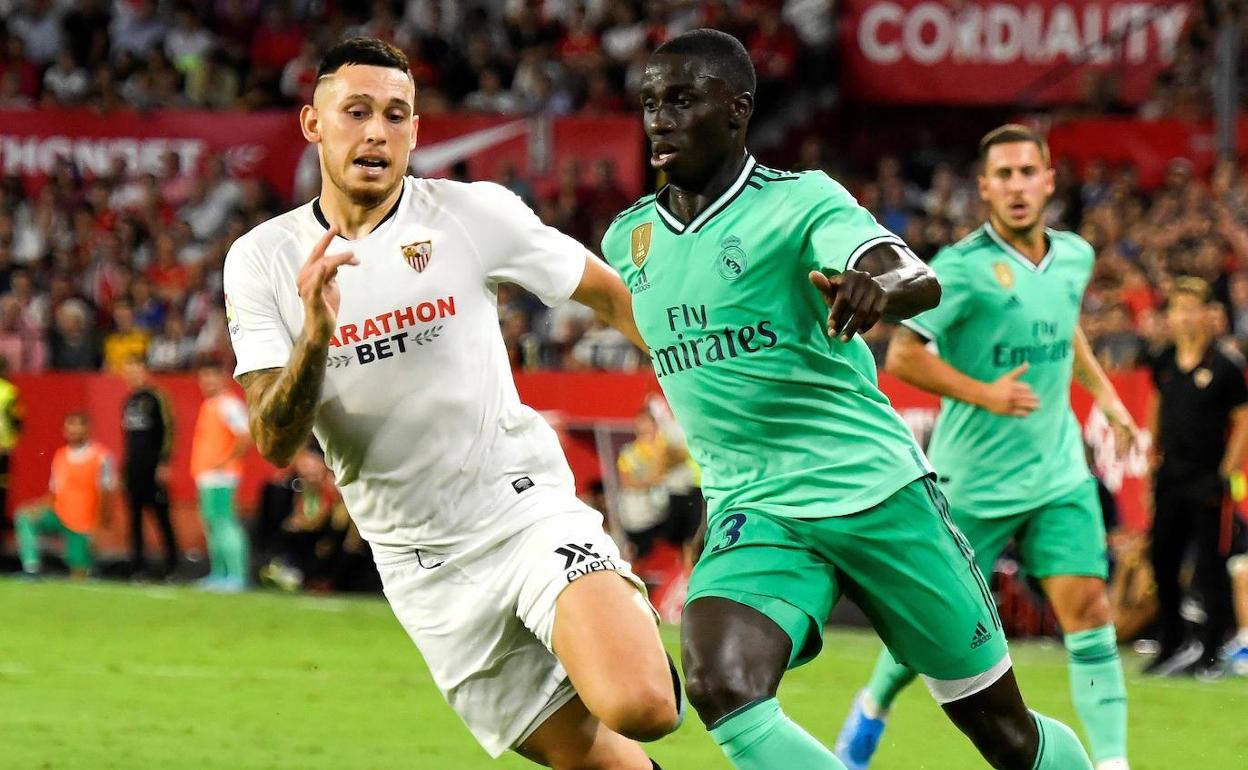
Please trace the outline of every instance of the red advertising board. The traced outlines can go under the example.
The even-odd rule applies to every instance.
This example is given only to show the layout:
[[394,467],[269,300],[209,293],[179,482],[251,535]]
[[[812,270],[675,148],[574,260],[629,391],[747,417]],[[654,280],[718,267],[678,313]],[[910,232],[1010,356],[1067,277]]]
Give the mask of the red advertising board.
[[1084,95],[1090,74],[1108,73],[1116,84],[1119,100],[1135,105],[1147,99],[1157,74],[1173,60],[1176,47],[1192,10],[1187,0],[846,0],[842,4],[843,85],[850,97],[871,102],[976,105],[1034,105],[1078,102]]
[[105,114],[83,109],[0,110],[0,175],[18,175],[37,187],[62,158],[71,160],[88,178],[107,173],[118,158],[122,158],[131,172],[158,174],[163,156],[170,151],[176,153],[183,169],[200,169],[209,156],[221,157],[235,176],[260,176],[285,196],[291,194],[296,166],[306,146],[294,112],[240,112],[158,111],[148,112],[118,111]]
[[[1080,175],[1090,161],[1103,161],[1112,168],[1119,165],[1128,166],[1137,172],[1142,188],[1153,189],[1163,181],[1167,166],[1176,158],[1189,160],[1198,176],[1206,177],[1216,161],[1215,131],[1212,125],[1174,120],[1145,121],[1131,118],[1091,118],[1056,122],[1048,129],[1048,141],[1055,158],[1070,158],[1074,161]],[[1248,118],[1239,119],[1239,141],[1242,148],[1248,140]]]
[[[165,153],[176,152],[183,169],[199,169],[208,157],[220,157],[235,176],[260,176],[284,196],[301,201],[315,194],[319,184],[314,151],[301,135],[296,110],[249,112],[156,111],[144,113],[121,111],[105,114],[79,109],[42,109],[34,110],[0,110],[0,176],[22,176],[33,193],[62,158],[71,160],[87,178],[107,173],[119,157],[131,172],[158,172]],[[593,162],[605,158],[614,164],[620,189],[630,196],[640,195],[644,183],[643,140],[640,121],[633,117],[569,117],[550,119],[450,113],[421,118],[417,147],[411,158],[412,172],[424,176],[443,176],[456,162],[466,162],[473,179],[496,179],[507,163],[538,184],[540,193],[553,186],[558,169],[569,159],[580,161],[584,182],[588,182]]]

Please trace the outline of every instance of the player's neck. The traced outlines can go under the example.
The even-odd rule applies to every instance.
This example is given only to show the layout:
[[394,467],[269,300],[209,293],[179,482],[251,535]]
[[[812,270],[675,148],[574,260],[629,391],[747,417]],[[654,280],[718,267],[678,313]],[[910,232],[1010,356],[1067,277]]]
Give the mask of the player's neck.
[[1034,264],[1039,265],[1044,259],[1048,250],[1048,243],[1043,223],[1039,222],[1027,230],[1017,231],[1007,227],[994,216],[989,219],[989,224],[1001,239],[1013,247]]
[[686,188],[673,181],[668,187],[668,196],[667,205],[672,214],[686,224],[694,219],[729,188],[738,177],[748,157],[743,147],[739,153],[734,155],[734,160],[725,163],[701,185],[692,186]]
[[1176,361],[1182,369],[1191,369],[1202,360],[1209,346],[1211,339],[1209,335],[1175,335]]
[[338,227],[340,236],[349,240],[365,237],[375,229],[387,216],[402,194],[403,184],[401,179],[399,184],[380,202],[373,206],[366,206],[353,202],[337,188],[329,184],[324,184],[318,202],[321,212],[328,223]]

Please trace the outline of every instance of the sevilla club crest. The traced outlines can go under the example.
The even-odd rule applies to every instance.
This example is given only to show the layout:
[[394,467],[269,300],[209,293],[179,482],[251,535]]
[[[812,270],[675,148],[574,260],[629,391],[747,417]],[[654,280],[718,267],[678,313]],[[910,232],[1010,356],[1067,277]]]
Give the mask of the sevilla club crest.
[[431,260],[432,252],[431,241],[427,240],[413,243],[402,247],[402,253],[405,260],[412,268],[418,272],[423,272]]

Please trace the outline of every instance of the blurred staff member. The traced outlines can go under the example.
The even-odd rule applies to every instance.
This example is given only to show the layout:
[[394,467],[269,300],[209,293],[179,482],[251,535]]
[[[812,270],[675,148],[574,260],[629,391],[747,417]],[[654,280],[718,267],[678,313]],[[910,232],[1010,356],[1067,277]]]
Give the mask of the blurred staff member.
[[[1218,651],[1230,625],[1230,585],[1226,562],[1230,551],[1233,511],[1229,493],[1230,480],[1237,478],[1243,465],[1248,438],[1248,387],[1245,383],[1242,360],[1234,360],[1214,342],[1208,318],[1209,286],[1197,278],[1180,278],[1168,299],[1167,318],[1173,341],[1153,362],[1153,378],[1159,393],[1149,417],[1154,439],[1154,515],[1151,553],[1158,590],[1161,650],[1146,672],[1167,675],[1184,673],[1211,674],[1218,670]],[[1201,595],[1208,616],[1198,641],[1185,646],[1179,574],[1185,554],[1194,539],[1197,555],[1194,585]]]
[[142,577],[146,571],[143,530],[143,512],[149,509],[155,516],[164,545],[165,559],[163,576],[168,577],[177,568],[179,555],[171,521],[168,491],[169,462],[173,441],[174,422],[167,397],[150,382],[150,375],[143,356],[132,355],[123,363],[122,374],[130,390],[122,415],[125,444],[123,463],[123,476],[130,509],[131,557],[131,576]]
[[63,541],[64,559],[73,577],[80,578],[88,576],[92,563],[91,542],[95,534],[106,525],[111,497],[116,485],[112,456],[103,446],[90,440],[86,415],[78,412],[66,416],[64,423],[65,444],[53,457],[49,487],[50,494],[24,506],[15,516],[19,554],[24,573],[38,575],[41,566],[39,539],[40,535],[59,535]]
[[208,544],[211,574],[200,584],[205,589],[236,593],[245,589],[248,581],[249,549],[247,536],[236,516],[235,495],[243,470],[242,459],[251,444],[247,411],[241,399],[227,390],[225,374],[219,363],[210,361],[200,365],[199,384],[204,397],[196,422],[192,448],[191,469],[198,490],[201,515]]
[[10,473],[11,454],[16,445],[22,428],[23,411],[18,388],[7,379],[8,359],[0,355],[0,532],[8,520],[6,516]]

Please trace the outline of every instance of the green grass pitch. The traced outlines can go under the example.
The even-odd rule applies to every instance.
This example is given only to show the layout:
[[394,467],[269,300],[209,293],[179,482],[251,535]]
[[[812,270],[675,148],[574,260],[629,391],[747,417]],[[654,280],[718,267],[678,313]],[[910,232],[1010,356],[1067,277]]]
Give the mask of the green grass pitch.
[[[382,600],[298,597],[258,593],[236,596],[203,595],[188,589],[55,581],[30,583],[0,578],[0,767],[4,770],[85,770],[175,768],[247,770],[515,769],[533,766],[512,755],[491,763],[436,692],[418,655]],[[1187,680],[1147,680],[1130,673],[1131,743],[1134,770],[1229,770],[1248,767],[1248,679],[1205,684]],[[822,657],[788,676],[780,696],[788,713],[826,743],[833,741],[853,692],[864,681],[878,645],[867,632],[830,632]],[[902,696],[875,764],[881,770],[960,770],[986,767],[944,718],[920,685]],[[1013,646],[1020,680],[1033,707],[1076,725],[1068,700],[1064,656],[1057,645],[1030,643]],[[681,731],[650,748],[665,770],[729,768],[692,713]],[[665,639],[675,653],[677,633],[665,628]],[[1132,673],[1141,662],[1128,655],[1126,663]]]

